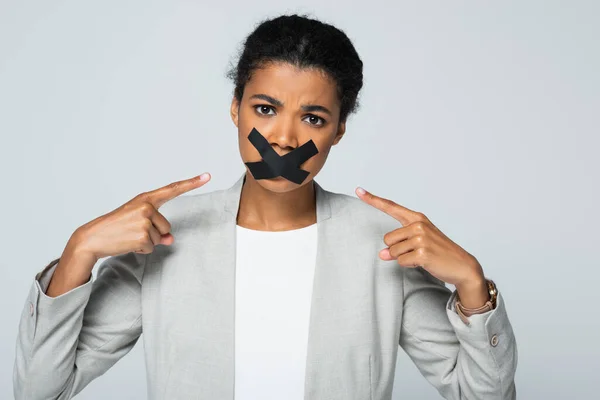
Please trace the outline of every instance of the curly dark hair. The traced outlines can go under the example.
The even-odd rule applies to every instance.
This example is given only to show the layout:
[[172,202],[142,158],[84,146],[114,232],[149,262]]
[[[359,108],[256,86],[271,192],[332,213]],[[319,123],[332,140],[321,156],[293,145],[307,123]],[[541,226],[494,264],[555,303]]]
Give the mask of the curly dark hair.
[[358,94],[363,85],[363,64],[351,41],[343,31],[331,25],[308,17],[294,14],[281,16],[261,22],[251,34],[245,40],[236,65],[230,69],[227,75],[235,84],[234,95],[239,102],[243,98],[245,85],[249,80],[253,71],[271,62],[286,62],[301,68],[316,68],[323,71],[333,78],[337,85],[339,99],[341,103],[340,122],[345,122],[349,114],[355,112],[358,107]]

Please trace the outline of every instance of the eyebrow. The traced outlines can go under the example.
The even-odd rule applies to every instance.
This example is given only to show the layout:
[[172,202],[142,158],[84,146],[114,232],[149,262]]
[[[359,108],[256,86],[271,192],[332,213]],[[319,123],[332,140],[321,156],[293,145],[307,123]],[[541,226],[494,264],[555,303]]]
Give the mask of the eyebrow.
[[[303,111],[308,112],[322,112],[327,114],[332,115],[331,111],[325,107],[320,105],[312,104],[302,105],[301,107]],[[260,99],[266,101],[275,106],[279,107],[283,107],[283,102],[268,95],[264,94],[255,94],[250,97],[250,99]]]

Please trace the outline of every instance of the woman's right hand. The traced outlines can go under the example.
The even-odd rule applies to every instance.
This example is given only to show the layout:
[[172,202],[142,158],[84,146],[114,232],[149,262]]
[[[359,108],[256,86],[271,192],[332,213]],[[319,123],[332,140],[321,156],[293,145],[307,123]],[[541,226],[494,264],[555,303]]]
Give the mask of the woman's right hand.
[[83,253],[97,260],[104,257],[114,256],[131,252],[150,254],[158,244],[169,245],[173,243],[174,239],[170,232],[171,226],[169,222],[158,210],[165,203],[185,193],[202,186],[210,180],[210,175],[207,173],[190,179],[175,182],[158,189],[140,194],[118,208],[89,222],[78,228],[73,235],[74,246],[79,254]]
[[87,282],[90,278],[93,267],[100,258],[119,255],[133,252],[147,254],[152,252],[158,244],[169,245],[173,243],[174,237],[170,234],[171,226],[167,219],[157,210],[165,203],[182,194],[202,186],[210,180],[210,175],[207,173],[190,179],[175,182],[158,189],[140,194],[118,208],[87,223],[76,230],[69,240],[61,256],[45,293],[50,297],[57,297]]

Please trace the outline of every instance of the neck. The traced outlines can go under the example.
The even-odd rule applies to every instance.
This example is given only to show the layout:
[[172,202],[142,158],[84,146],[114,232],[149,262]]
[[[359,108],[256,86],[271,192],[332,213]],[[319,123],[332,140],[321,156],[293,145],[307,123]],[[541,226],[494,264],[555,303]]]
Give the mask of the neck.
[[250,229],[268,231],[282,231],[302,228],[316,223],[316,212],[315,189],[312,181],[291,191],[283,193],[276,193],[264,188],[247,172],[242,189],[237,219],[237,224]]

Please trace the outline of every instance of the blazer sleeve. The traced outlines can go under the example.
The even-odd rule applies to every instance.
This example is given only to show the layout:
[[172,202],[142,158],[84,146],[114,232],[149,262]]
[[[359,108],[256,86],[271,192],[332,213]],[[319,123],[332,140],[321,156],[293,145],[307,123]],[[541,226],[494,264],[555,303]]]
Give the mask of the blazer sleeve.
[[516,399],[516,390],[514,380],[517,363],[517,348],[513,330],[509,321],[502,296],[498,295],[496,309],[469,317],[469,326],[463,322],[454,308],[456,293],[451,292],[442,281],[438,280],[422,268],[404,269],[404,307],[399,344],[413,361],[421,373],[438,391],[446,399]]
[[141,317],[141,280],[147,256],[142,254],[130,253],[108,258],[99,266],[96,279],[92,282],[92,278],[86,283],[62,295],[52,298],[45,294],[46,290],[59,259],[54,260],[41,272],[37,274],[31,288],[20,319],[13,376],[14,395],[16,399],[71,399],[95,378],[101,375],[132,349],[142,332]]

